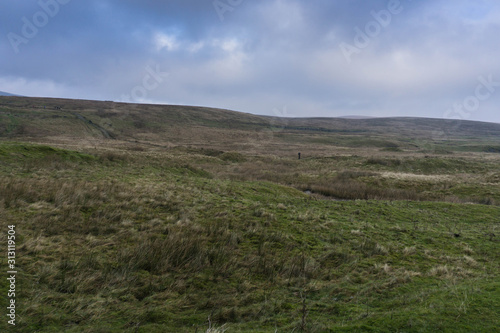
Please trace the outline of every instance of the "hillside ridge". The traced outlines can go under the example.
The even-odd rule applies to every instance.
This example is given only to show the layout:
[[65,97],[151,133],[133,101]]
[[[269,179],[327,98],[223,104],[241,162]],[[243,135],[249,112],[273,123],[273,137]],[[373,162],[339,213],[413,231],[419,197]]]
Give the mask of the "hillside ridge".
[[264,145],[299,145],[303,143],[316,143],[320,145],[363,146],[384,148],[421,149],[430,149],[423,146],[442,146],[446,150],[455,150],[459,145],[461,150],[495,152],[500,150],[500,124],[474,121],[408,117],[399,117],[355,119],[315,117],[307,118],[284,118],[246,113],[224,109],[194,106],[119,103],[110,101],[96,101],[50,98],[0,97],[0,138],[9,139],[18,139],[22,138],[45,143],[66,141],[70,139],[134,141],[141,143],[167,145],[201,145],[209,143],[220,143],[238,145],[257,143]]

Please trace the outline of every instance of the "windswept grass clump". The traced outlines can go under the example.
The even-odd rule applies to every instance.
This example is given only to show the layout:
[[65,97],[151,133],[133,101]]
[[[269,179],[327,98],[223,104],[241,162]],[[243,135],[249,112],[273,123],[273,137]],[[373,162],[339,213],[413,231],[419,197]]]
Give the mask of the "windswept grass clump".
[[160,235],[153,235],[149,238],[135,243],[130,247],[123,248],[118,255],[118,262],[123,263],[128,271],[146,271],[156,275],[179,271],[192,274],[199,273],[208,268],[215,274],[226,274],[232,271],[231,258],[237,247],[236,237],[227,230],[222,230],[222,234],[216,234],[208,227],[197,226],[190,223],[182,223],[166,225]]
[[316,184],[301,187],[302,190],[308,190],[315,193],[336,199],[351,200],[355,200],[359,199],[364,200],[406,200],[417,201],[425,198],[414,191],[401,189],[384,189],[372,187],[363,183],[355,181],[346,182],[341,181],[339,182],[333,182],[332,184],[324,185],[314,185]]

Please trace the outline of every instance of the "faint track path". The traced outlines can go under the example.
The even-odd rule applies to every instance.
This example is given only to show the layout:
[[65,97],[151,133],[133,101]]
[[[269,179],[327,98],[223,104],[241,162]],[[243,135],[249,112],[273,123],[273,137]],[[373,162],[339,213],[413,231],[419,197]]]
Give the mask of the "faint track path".
[[115,139],[113,135],[106,130],[100,126],[92,122],[92,121],[77,113],[71,113],[74,115],[79,119],[88,125],[97,129],[101,132],[106,139]]

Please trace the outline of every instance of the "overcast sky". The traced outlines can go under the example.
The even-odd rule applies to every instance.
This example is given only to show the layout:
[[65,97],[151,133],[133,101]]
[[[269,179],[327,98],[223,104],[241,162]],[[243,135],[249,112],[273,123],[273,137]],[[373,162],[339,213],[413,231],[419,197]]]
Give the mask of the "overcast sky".
[[0,2],[0,90],[21,95],[209,106],[267,115],[332,117],[350,115],[454,118],[500,122],[500,2],[492,0],[210,0],[165,0],[161,1],[103,0],[48,0],[12,1]]

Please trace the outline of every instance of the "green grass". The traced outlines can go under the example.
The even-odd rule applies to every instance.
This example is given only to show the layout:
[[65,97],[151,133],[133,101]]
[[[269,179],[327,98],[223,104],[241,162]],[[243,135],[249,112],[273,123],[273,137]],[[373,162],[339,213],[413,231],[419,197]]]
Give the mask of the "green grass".
[[[224,325],[231,332],[305,331],[312,332],[339,331],[413,332],[444,331],[495,331],[500,302],[498,234],[500,207],[431,202],[392,201],[341,201],[319,200],[295,189],[272,182],[224,179],[202,165],[237,166],[254,157],[208,151],[177,150],[161,155],[140,152],[123,154],[97,150],[94,155],[42,146],[10,143],[1,145],[1,152],[10,162],[3,166],[0,187],[2,230],[9,224],[16,224],[18,232],[19,289],[18,330],[45,332],[193,332]],[[51,156],[67,157],[63,166],[38,162]],[[341,177],[371,177],[369,173],[345,174]],[[29,170],[17,167],[28,160],[35,161]],[[5,294],[6,282],[1,281],[0,291]]]
[[21,144],[14,142],[5,142],[0,144],[0,156],[2,157],[2,161],[14,161],[34,159],[38,160],[43,158],[58,157],[62,159],[75,162],[78,161],[90,161],[95,159],[95,157],[91,155],[63,149],[60,149],[44,145]]
[[[499,125],[474,122],[454,122],[432,119],[396,118],[359,120],[339,119],[279,119],[197,107],[140,105],[106,102],[0,97],[0,218],[0,243],[5,245],[6,225],[17,225],[18,304],[16,328],[8,327],[5,320],[0,321],[0,331],[39,332],[340,332],[495,332],[500,312],[500,238],[500,157],[494,148],[499,146]],[[0,280],[0,294],[6,295],[7,280]],[[0,297],[0,308],[6,308],[6,297]],[[0,267],[6,268],[6,257],[0,257]],[[105,139],[101,128],[113,135]],[[446,134],[435,140],[436,130]]]

